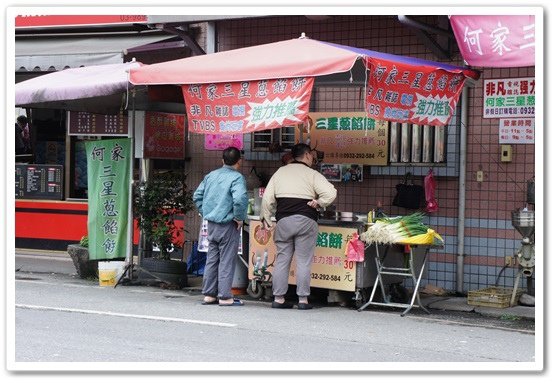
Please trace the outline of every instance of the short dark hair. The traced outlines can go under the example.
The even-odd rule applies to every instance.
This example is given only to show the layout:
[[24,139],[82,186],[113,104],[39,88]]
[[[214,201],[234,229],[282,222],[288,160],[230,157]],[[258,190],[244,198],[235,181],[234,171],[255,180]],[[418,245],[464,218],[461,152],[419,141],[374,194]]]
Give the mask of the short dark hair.
[[308,145],[303,143],[299,143],[295,145],[294,145],[291,150],[292,156],[296,159],[300,158],[306,153],[311,152],[311,147]]
[[17,122],[21,123],[22,124],[27,124],[28,122],[28,120],[26,116],[22,115],[21,115],[17,117]]
[[231,166],[235,165],[241,158],[241,154],[240,150],[235,147],[227,147],[223,152],[223,153],[222,157],[225,164]]

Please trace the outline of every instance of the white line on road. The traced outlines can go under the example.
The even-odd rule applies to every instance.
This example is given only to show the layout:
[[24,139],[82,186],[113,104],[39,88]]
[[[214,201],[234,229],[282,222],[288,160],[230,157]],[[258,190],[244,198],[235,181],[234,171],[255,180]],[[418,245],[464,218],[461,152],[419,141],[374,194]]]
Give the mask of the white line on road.
[[105,311],[88,310],[57,307],[39,306],[33,305],[15,304],[16,308],[39,310],[82,313],[86,314],[103,315],[132,318],[151,320],[171,322],[200,324],[221,327],[236,327],[238,324],[228,323],[194,320],[170,317],[166,317],[142,315],[138,315]]
[[20,258],[24,259],[41,260],[50,260],[68,262],[72,262],[72,259],[66,254],[65,256],[59,255],[50,256],[46,255],[30,255],[16,254],[16,259]]

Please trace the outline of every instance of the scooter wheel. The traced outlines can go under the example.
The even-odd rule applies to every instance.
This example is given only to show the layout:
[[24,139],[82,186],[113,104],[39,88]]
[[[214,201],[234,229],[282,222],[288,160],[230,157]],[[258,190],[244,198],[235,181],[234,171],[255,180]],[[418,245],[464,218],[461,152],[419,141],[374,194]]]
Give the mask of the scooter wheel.
[[261,284],[260,282],[251,282],[249,283],[248,284],[247,289],[246,289],[249,296],[255,299],[260,299],[264,294],[264,289]]

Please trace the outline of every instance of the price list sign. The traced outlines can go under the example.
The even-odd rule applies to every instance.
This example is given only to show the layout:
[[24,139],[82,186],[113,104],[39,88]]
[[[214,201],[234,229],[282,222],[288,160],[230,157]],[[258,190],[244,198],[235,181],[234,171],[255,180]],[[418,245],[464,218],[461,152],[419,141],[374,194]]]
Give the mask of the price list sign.
[[69,112],[69,120],[68,135],[74,135],[97,136],[128,136],[128,117],[122,113],[115,115],[108,115],[96,114],[85,112]]
[[63,180],[63,166],[59,165],[37,165],[17,164],[15,171],[15,195],[16,199],[34,199],[57,200],[62,200]]

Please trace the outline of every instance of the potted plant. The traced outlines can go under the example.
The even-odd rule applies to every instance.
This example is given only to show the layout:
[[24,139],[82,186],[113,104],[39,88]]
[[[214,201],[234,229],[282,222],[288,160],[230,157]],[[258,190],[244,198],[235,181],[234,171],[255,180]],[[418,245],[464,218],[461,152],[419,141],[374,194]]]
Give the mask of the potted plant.
[[[134,198],[133,209],[142,237],[140,245],[144,256],[141,260],[140,267],[146,270],[150,274],[165,282],[184,288],[187,284],[187,266],[186,262],[171,259],[171,252],[179,248],[184,244],[178,242],[179,230],[175,223],[176,216],[185,214],[194,208],[192,193],[187,187],[185,174],[175,171],[170,171],[153,174],[149,180],[139,183],[134,191]],[[140,278],[147,277],[139,273]],[[159,251],[152,251],[156,247]]]

